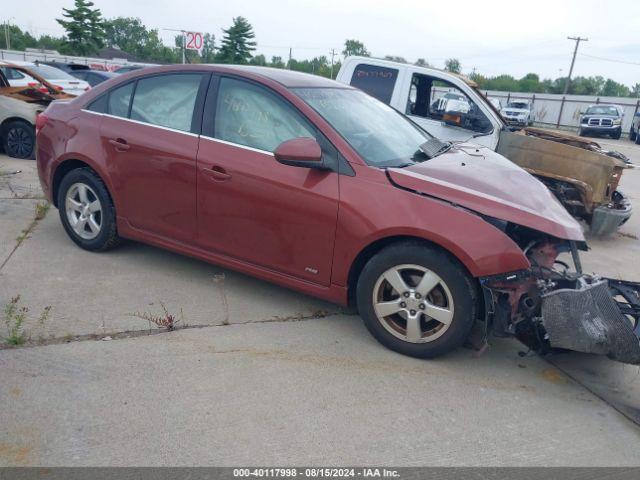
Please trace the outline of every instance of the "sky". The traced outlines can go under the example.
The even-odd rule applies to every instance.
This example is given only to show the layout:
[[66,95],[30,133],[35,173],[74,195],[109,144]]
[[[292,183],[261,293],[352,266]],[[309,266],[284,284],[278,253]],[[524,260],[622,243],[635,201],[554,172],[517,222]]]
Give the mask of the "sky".
[[[254,27],[258,53],[286,58],[291,47],[295,58],[300,59],[329,54],[333,48],[339,56],[346,38],[361,40],[373,56],[397,55],[412,61],[422,57],[436,67],[443,67],[445,58],[459,58],[465,74],[474,70],[484,75],[510,74],[518,78],[530,72],[538,73],[542,78],[564,76],[568,73],[574,45],[566,36],[588,37],[588,41],[580,44],[573,76],[602,75],[628,85],[640,83],[640,2],[633,0],[606,2],[591,0],[537,0],[533,2],[459,0],[455,2],[420,0],[322,0],[189,0],[185,1],[93,0],[106,18],[120,16],[139,17],[147,27],[159,29],[167,44],[172,44],[172,33],[161,29],[170,28],[214,33],[218,44],[223,29],[230,25],[234,16],[245,16]],[[63,7],[71,7],[74,0],[2,0],[0,22],[9,21],[35,34],[63,34],[55,20]]]

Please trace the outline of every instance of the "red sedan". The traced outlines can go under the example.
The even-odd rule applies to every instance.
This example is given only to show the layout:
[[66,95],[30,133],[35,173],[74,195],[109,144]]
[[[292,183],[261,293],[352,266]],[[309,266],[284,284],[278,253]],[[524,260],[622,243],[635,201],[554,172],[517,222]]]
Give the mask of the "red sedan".
[[[122,238],[133,239],[209,261],[337,303],[355,305],[373,336],[392,349],[415,357],[434,357],[461,345],[476,325],[487,331],[498,308],[498,299],[485,291],[513,291],[505,328],[512,324],[524,299],[540,300],[533,288],[540,275],[532,270],[532,263],[552,268],[557,252],[585,245],[581,228],[539,181],[491,150],[473,145],[441,143],[394,110],[360,91],[317,76],[260,67],[197,65],[179,65],[138,70],[105,82],[70,102],[54,102],[37,121],[37,166],[44,191],[60,212],[60,219],[70,238],[82,248],[99,252],[116,246]],[[543,327],[530,320],[531,329]]]

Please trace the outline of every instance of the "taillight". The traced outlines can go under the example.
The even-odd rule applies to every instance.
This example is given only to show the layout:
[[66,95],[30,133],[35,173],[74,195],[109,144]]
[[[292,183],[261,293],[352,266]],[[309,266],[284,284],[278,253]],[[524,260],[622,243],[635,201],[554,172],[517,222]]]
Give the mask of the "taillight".
[[27,86],[37,89],[39,92],[44,93],[49,93],[49,90],[43,85],[39,83],[35,82],[31,82],[27,84],[29,85]]
[[59,91],[63,91],[64,89],[63,87],[58,85],[54,85],[55,86],[53,87]]
[[37,114],[35,127],[36,133],[36,136],[41,129],[42,129],[49,119],[44,113]]

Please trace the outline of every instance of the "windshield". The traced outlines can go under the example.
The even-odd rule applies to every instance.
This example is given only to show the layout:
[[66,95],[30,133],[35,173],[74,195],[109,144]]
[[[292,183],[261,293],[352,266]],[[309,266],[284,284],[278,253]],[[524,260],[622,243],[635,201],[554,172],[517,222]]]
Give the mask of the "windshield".
[[75,78],[69,74],[63,71],[51,66],[41,64],[39,65],[28,66],[27,68],[35,73],[40,76],[48,80],[75,80]]
[[413,162],[418,155],[419,160],[425,160],[425,156],[421,153],[420,146],[432,138],[428,133],[420,129],[403,116],[385,104],[358,90],[330,88],[293,88],[294,92],[315,110],[348,142],[369,165],[380,167],[394,167],[403,166]]
[[597,115],[607,115],[618,116],[618,111],[615,107],[611,106],[592,106],[587,109],[586,114]]
[[527,103],[523,102],[509,102],[507,108],[524,109],[528,109],[529,107],[529,105]]

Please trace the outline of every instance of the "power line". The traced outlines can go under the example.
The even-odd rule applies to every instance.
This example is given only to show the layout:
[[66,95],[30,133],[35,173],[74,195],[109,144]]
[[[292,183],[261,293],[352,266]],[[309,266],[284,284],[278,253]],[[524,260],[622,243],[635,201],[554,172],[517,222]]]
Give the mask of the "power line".
[[586,57],[600,60],[605,61],[617,63],[640,66],[640,62],[634,62],[622,60],[603,57],[591,55],[589,54],[581,53],[578,55]]
[[566,95],[568,91],[575,62],[576,57],[579,45],[581,41],[588,41],[588,38],[584,38],[577,36],[579,37],[567,37],[568,39],[576,42],[569,71],[568,76],[565,83],[564,93],[562,94]]

